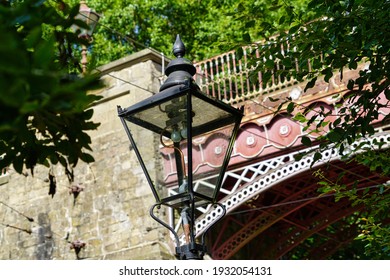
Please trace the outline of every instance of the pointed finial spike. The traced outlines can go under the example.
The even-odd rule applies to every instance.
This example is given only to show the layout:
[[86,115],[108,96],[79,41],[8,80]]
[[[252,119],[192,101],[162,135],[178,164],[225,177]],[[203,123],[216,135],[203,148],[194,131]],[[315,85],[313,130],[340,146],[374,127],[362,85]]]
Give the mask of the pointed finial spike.
[[179,34],[177,34],[175,44],[174,42],[173,49],[173,53],[177,58],[184,57],[185,53],[185,48],[184,44],[181,39]]

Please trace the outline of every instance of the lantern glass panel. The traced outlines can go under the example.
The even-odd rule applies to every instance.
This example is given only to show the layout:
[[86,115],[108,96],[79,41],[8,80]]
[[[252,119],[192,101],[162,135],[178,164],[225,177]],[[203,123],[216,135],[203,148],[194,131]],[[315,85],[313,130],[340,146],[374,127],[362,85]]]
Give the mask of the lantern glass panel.
[[138,188],[146,184],[145,177],[137,174],[141,172],[139,160],[140,162],[141,160],[144,165],[146,175],[150,177],[150,187],[154,189],[153,191],[156,199],[159,203],[163,199],[168,196],[167,190],[163,186],[164,179],[161,172],[163,163],[164,163],[163,158],[159,151],[160,146],[159,141],[160,136],[153,131],[144,129],[132,122],[126,121],[126,125],[130,132],[135,145],[130,145],[130,150],[134,150],[137,149],[141,158],[137,160],[135,159],[130,162],[134,167],[133,171],[134,175],[140,178],[140,181],[136,183]]
[[79,13],[75,18],[83,22],[87,25],[87,28],[82,28],[76,25],[72,25],[72,27],[71,27],[74,31],[75,32],[80,32],[79,36],[82,37],[91,37],[93,33],[100,18],[100,15],[88,8],[88,9],[79,10],[81,11]]
[[[193,182],[205,177],[218,177],[224,164],[226,153],[229,149],[230,138],[238,118],[237,114],[233,114],[226,105],[210,99],[200,92],[180,89],[176,94],[166,94],[162,92],[142,102],[126,109],[122,115],[125,119],[148,172],[154,183],[152,187],[158,195],[157,201],[161,201],[173,207],[178,206],[190,192],[194,192],[196,204],[211,203],[219,190],[215,190],[215,185],[207,185],[196,182],[191,186],[186,185],[187,180],[190,175]],[[167,186],[171,188],[171,193],[169,197],[166,187],[162,186]],[[163,175],[160,179],[156,177],[161,170]],[[190,147],[188,147],[189,136],[192,138]],[[204,154],[207,148],[208,154]]]
[[231,123],[234,123],[235,119],[230,112],[216,106],[217,102],[212,103],[201,93],[193,94],[191,95],[189,90],[186,91],[179,95],[178,94],[167,100],[161,100],[164,102],[154,102],[153,98],[158,96],[157,95],[140,103],[140,105],[144,104],[148,104],[150,105],[146,108],[142,105],[138,111],[135,107],[134,113],[126,114],[126,118],[130,121],[136,123],[145,128],[153,130],[157,133],[170,137],[174,129],[175,122],[180,119],[181,122],[186,121],[185,116],[187,116],[187,95],[191,96],[192,114],[192,137],[215,130]]

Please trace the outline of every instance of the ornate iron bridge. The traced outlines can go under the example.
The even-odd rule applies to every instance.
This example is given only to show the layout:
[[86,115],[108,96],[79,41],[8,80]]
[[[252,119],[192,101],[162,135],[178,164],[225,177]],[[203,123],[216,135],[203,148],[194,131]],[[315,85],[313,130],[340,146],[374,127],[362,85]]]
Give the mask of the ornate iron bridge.
[[[334,194],[318,192],[318,174],[330,180],[339,180],[340,172],[344,174],[342,183],[360,192],[372,190],[380,185],[388,183],[390,178],[381,176],[352,161],[341,161],[339,151],[333,147],[321,152],[323,159],[313,164],[313,155],[309,153],[299,160],[295,160],[295,154],[309,151],[301,143],[300,138],[306,134],[301,124],[295,121],[283,110],[275,114],[275,110],[283,100],[288,97],[306,109],[310,108],[307,118],[321,107],[332,112],[328,117],[331,121],[338,113],[336,105],[348,91],[337,74],[328,83],[318,81],[315,87],[305,92],[301,89],[305,86],[294,80],[284,80],[274,75],[267,85],[261,84],[261,73],[257,73],[259,82],[253,83],[249,80],[250,69],[245,68],[246,56],[241,60],[237,60],[233,51],[209,60],[197,63],[197,82],[205,93],[236,106],[244,106],[245,114],[229,166],[229,171],[225,173],[224,181],[219,202],[226,206],[227,214],[223,220],[214,225],[214,230],[209,234],[211,257],[215,259],[272,259],[293,258],[295,248],[304,248],[305,258],[312,259],[327,258],[357,236],[357,227],[353,222],[358,218],[363,206],[353,206],[348,199],[342,199],[335,204]],[[206,173],[214,168],[213,161],[225,147],[225,139],[223,130],[199,139],[194,144],[198,152],[193,157],[194,173]],[[200,234],[219,219],[223,209],[198,208],[199,214],[196,225],[196,232]],[[170,162],[174,157],[166,156],[164,182],[172,195],[177,191],[174,186],[176,173]],[[376,132],[369,141],[373,145],[378,141],[385,144],[381,148],[389,148],[390,138],[387,126],[378,126]],[[216,177],[211,176],[196,181],[194,189],[213,188]],[[181,222],[180,217],[170,212],[170,224],[179,231]],[[346,80],[357,76],[358,70],[344,73]],[[382,109],[379,121],[389,113],[389,109]],[[346,152],[354,154],[355,142]],[[383,96],[384,103],[387,99]]]

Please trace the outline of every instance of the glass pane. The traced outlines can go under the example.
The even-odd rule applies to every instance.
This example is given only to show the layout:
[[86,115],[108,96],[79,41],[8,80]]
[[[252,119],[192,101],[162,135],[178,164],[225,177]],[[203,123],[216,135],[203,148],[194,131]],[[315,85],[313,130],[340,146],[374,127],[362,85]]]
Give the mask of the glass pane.
[[[222,130],[206,136],[200,144],[201,155],[193,156],[193,171],[194,191],[209,197],[213,197],[217,194],[214,193],[219,176],[224,176],[221,173],[225,159],[226,154],[228,150],[232,131],[235,126],[231,125]],[[195,181],[208,178],[208,184],[204,184]],[[200,163],[198,157],[201,156],[202,160]]]
[[[157,193],[159,200],[166,198],[168,194],[166,187],[164,183],[164,169],[167,167],[163,164],[169,161],[169,155],[161,152],[160,135],[137,125],[126,120],[126,124],[129,129],[133,139],[135,143],[135,147],[131,147],[131,150],[137,149],[141,157],[150,178],[153,183],[153,187]],[[169,172],[174,172],[176,175],[176,168],[172,168]],[[134,165],[140,165],[138,158]]]
[[172,128],[173,122],[185,121],[186,111],[185,113],[186,103],[186,96],[177,97],[160,104],[156,102],[154,106],[153,106],[138,112],[126,115],[126,117],[129,121],[134,122],[143,127],[147,129],[152,130],[159,134],[165,133],[167,131],[172,132]]
[[[126,116],[127,122],[145,165],[153,181],[160,200],[167,199],[167,187],[176,189],[177,199],[168,203],[172,205],[180,204],[183,199],[181,195],[187,193],[188,187],[185,183],[188,177],[189,159],[187,144],[187,127],[192,126],[192,168],[193,182],[204,177],[218,177],[224,164],[226,153],[229,149],[230,138],[234,126],[235,118],[230,112],[197,96],[191,95],[192,110],[188,110],[187,95],[175,97],[161,104],[157,104],[142,111],[133,114],[129,112]],[[206,200],[212,200],[215,193],[215,184],[203,185],[193,184],[193,189],[198,195],[197,202],[202,204]],[[192,123],[187,123],[188,111],[191,111]]]
[[228,112],[202,99],[192,95],[192,109],[194,113],[193,121],[193,125],[194,135],[198,135],[213,131],[213,130],[221,128],[225,126],[234,122],[233,116]]
[[[176,97],[161,104],[156,104],[155,106],[127,116],[129,120],[138,124],[148,129],[151,129],[160,134],[164,133],[166,136],[170,137],[176,126],[178,126],[183,129],[184,128],[187,116],[187,95]],[[192,95],[192,109],[191,113],[193,117],[192,121],[193,131],[193,136],[203,134],[234,122],[232,115],[228,112],[202,99]]]

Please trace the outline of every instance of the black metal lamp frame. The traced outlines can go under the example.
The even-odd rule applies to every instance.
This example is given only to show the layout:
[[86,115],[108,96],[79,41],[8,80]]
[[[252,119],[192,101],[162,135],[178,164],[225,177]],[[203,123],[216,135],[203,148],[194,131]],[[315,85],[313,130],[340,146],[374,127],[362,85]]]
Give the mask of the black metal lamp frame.
[[[176,254],[179,259],[202,259],[206,252],[205,235],[212,225],[208,226],[200,237],[201,242],[197,244],[195,233],[195,210],[199,205],[210,204],[215,207],[221,207],[223,213],[217,218],[218,222],[226,213],[225,207],[216,201],[223,179],[223,173],[228,165],[243,113],[241,109],[234,108],[218,100],[213,99],[203,94],[193,79],[196,70],[192,63],[183,57],[185,53],[185,47],[178,35],[173,48],[177,58],[170,62],[165,72],[169,77],[160,88],[160,92],[144,100],[125,109],[118,106],[118,113],[126,132],[155,198],[157,202],[150,209],[151,217],[170,231],[174,236],[176,244]],[[172,134],[167,129],[171,123],[175,124],[178,120],[185,123],[186,132],[187,166],[184,162],[184,156],[180,148],[180,139],[179,143],[172,140],[176,163],[179,189],[183,186],[184,191],[168,197],[161,198],[159,195],[129,128],[127,122],[135,124],[159,135],[161,143],[163,137],[171,138]],[[220,168],[215,188],[211,196],[193,190],[192,138],[225,127],[229,125],[233,126],[229,143],[226,148],[226,153]],[[181,211],[182,222],[186,240],[186,244],[180,245],[179,236],[171,226],[157,217],[154,212],[156,208],[160,208],[166,206]],[[165,122],[155,118],[154,113],[165,114]],[[210,118],[203,116],[202,112],[203,106],[209,110]],[[159,107],[166,104],[165,112]],[[184,114],[177,108],[184,108]],[[195,126],[192,122],[196,119]]]
[[176,255],[178,259],[183,260],[202,260],[204,255],[207,251],[207,247],[205,241],[205,237],[210,228],[216,223],[224,217],[226,213],[226,209],[224,205],[220,203],[214,203],[213,206],[216,207],[221,207],[222,213],[215,222],[215,223],[208,226],[203,232],[200,238],[201,243],[197,243],[195,240],[195,236],[193,226],[195,225],[191,224],[192,229],[190,237],[191,241],[187,244],[180,245],[179,237],[174,228],[169,225],[160,219],[153,213],[156,208],[158,209],[161,207],[161,203],[155,203],[150,209],[150,216],[156,221],[169,230],[173,235],[175,239],[176,245]]

